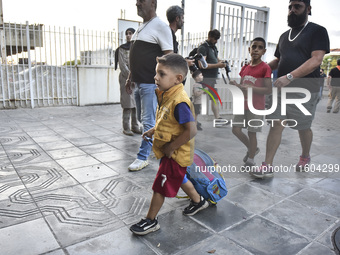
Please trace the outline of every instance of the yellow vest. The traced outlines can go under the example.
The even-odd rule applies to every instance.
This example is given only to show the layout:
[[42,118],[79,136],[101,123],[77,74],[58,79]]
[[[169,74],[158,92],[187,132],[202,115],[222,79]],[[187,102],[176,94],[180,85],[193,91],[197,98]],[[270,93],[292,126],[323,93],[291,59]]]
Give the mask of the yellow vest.
[[[153,148],[156,158],[160,158],[166,155],[160,150],[164,144],[168,143],[175,140],[184,130],[183,126],[179,124],[175,118],[174,113],[176,105],[183,102],[187,103],[190,108],[194,116],[193,108],[190,100],[187,94],[184,90],[183,84],[181,83],[172,87],[168,90],[164,92],[156,89],[156,93],[158,101],[158,104],[156,116],[155,132],[154,135]],[[172,153],[172,158],[182,167],[190,166],[193,162],[194,148],[194,139],[191,139],[190,141],[183,145]]]

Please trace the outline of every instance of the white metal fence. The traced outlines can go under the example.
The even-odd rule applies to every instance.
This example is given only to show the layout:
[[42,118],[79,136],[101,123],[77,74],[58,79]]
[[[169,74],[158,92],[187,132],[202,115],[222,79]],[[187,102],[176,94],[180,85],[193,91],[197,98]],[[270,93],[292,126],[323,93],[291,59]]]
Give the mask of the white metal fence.
[[[1,29],[3,33],[4,38],[1,43],[2,49],[1,53],[2,59],[0,66],[0,108],[33,107],[64,105],[78,105],[78,92],[77,71],[76,66],[82,65],[111,66],[113,63],[113,50],[116,46],[116,37],[114,32],[106,32],[83,30],[74,28],[64,28],[52,26],[36,25],[29,25],[27,21],[26,24],[4,23]],[[3,47],[4,43],[7,47]]]
[[[79,87],[83,85],[78,83],[79,75],[77,67],[84,67],[90,71],[89,67],[114,69],[114,51],[118,46],[118,37],[116,33],[79,29],[40,25],[30,25],[27,21],[26,24],[5,23],[0,28],[1,36],[0,40],[1,44],[0,83],[0,109],[23,107],[37,107],[67,105],[79,105]],[[269,9],[256,7],[223,0],[214,0],[213,2],[211,27],[219,29],[222,35],[218,43],[219,53],[219,58],[228,60],[232,68],[231,77],[237,77],[242,64],[248,56],[248,48],[251,40],[257,36],[267,37],[267,32]],[[207,39],[208,31],[194,34],[188,33],[180,42],[183,46],[183,56],[188,56],[189,52]],[[229,113],[232,108],[232,99],[230,93],[223,86],[223,80],[216,86],[223,102],[222,113]]]

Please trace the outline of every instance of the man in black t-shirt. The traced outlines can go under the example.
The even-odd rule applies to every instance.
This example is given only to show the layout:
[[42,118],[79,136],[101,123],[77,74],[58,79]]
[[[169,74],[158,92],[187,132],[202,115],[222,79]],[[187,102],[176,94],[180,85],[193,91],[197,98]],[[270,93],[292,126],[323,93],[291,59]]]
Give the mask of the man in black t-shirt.
[[328,85],[330,88],[330,97],[327,106],[327,113],[329,113],[331,111],[333,103],[336,97],[336,101],[334,106],[333,113],[337,113],[339,112],[340,104],[340,59],[338,59],[337,62],[337,67],[333,68],[329,73],[328,81]]
[[[299,131],[302,152],[299,161],[296,166],[296,170],[303,171],[310,163],[310,152],[313,136],[311,128],[312,121],[314,117],[316,106],[319,96],[320,83],[319,85],[320,68],[324,55],[329,52],[329,40],[327,31],[325,28],[314,23],[308,22],[308,15],[311,15],[311,9],[310,0],[290,0],[288,8],[288,25],[292,28],[282,34],[279,40],[275,54],[275,59],[268,64],[273,70],[278,69],[278,78],[273,85],[279,89],[286,87],[294,87],[307,89],[311,93],[311,97],[309,101],[303,105],[312,115],[305,115],[295,104],[287,104],[286,115],[281,115],[281,99],[279,94],[278,105],[274,113],[265,117],[268,119],[276,119],[272,124],[267,140],[266,155],[265,160],[260,167],[250,173],[254,176],[260,178],[273,176],[273,160],[281,141],[282,133],[286,124]],[[286,98],[298,100],[306,96],[301,93],[288,93]],[[294,126],[290,122],[283,120],[294,120]]]

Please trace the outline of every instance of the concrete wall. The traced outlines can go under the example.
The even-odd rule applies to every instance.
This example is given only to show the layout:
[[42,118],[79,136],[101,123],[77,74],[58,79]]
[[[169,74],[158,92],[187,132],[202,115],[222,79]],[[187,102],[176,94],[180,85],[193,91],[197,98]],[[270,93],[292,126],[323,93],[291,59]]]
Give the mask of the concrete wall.
[[78,76],[79,106],[98,104],[119,103],[120,101],[120,94],[119,83],[118,79],[119,71],[115,71],[114,68],[108,67],[82,66],[78,66]]

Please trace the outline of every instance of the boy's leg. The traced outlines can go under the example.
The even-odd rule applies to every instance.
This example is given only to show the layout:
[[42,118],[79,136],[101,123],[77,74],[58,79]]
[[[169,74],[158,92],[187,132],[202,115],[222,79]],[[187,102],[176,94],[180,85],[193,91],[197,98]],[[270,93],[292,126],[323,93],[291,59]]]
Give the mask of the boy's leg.
[[165,199],[164,196],[159,193],[155,192],[154,192],[152,197],[151,202],[149,209],[149,210],[146,217],[149,219],[154,220],[156,217],[163,204]]
[[255,155],[256,155],[257,145],[257,141],[256,132],[250,132],[249,130],[248,134],[249,140],[249,145],[248,149],[249,153],[249,157],[248,158],[254,159]]
[[192,182],[185,177],[185,178],[181,186],[181,187],[186,194],[190,197],[191,201],[188,207],[187,207],[183,210],[183,214],[189,216],[193,215],[209,206],[209,203],[202,197],[198,194],[193,185]]
[[220,118],[219,109],[219,107],[217,103],[216,105],[212,99],[211,101],[211,106],[215,119],[216,119]]
[[141,221],[131,226],[130,229],[134,234],[139,235],[145,235],[152,232],[159,230],[160,226],[156,217],[158,213],[164,202],[164,196],[159,193],[155,192],[154,191],[149,210],[146,218],[141,220]]
[[242,131],[242,127],[234,126],[233,125],[232,132],[247,148],[249,152],[249,148],[250,142],[249,144],[249,139]]
[[187,182],[181,185],[182,190],[188,195],[193,202],[198,203],[201,201],[201,197],[200,196],[197,192],[192,183],[189,179]]

